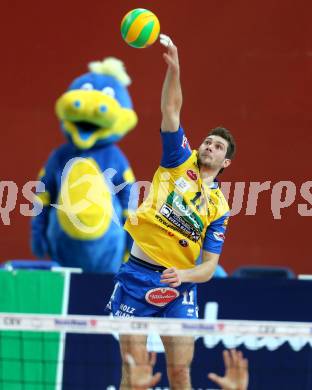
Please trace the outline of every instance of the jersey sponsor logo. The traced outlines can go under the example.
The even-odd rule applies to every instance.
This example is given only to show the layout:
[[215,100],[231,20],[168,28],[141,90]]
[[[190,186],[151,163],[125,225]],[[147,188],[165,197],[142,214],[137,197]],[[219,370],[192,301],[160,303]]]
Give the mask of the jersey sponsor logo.
[[191,186],[182,176],[175,181],[175,185],[178,190],[183,193],[187,191]]
[[166,305],[178,297],[181,294],[176,289],[167,287],[169,288],[155,288],[148,291],[145,296],[146,301],[151,304],[160,307],[162,307]]
[[163,216],[168,217],[169,217],[172,212],[172,211],[171,207],[170,207],[165,204],[164,204],[161,209],[160,211]]
[[187,170],[187,175],[191,180],[196,181],[198,178],[197,173],[192,170]]
[[[200,232],[199,232],[191,225],[184,220],[181,216],[177,215],[171,207],[166,204],[164,204],[160,210],[160,213],[169,221],[176,227],[179,232],[192,240],[192,241],[197,242],[200,238]],[[160,217],[156,215],[156,217],[160,222],[169,227],[174,228],[172,227],[167,225],[164,220]]]
[[187,146],[189,149],[189,143],[187,138],[184,134],[183,136],[182,143],[181,142],[181,146],[184,150]]
[[[172,231],[177,232],[185,236],[189,239],[194,242],[197,242],[200,238],[200,234],[196,232],[194,230],[190,233],[189,233],[185,230],[179,227],[169,223],[159,215],[156,214],[155,217],[158,221],[169,229],[174,230]],[[168,235],[173,237],[174,235],[172,232],[170,235],[168,230],[168,234]],[[167,231],[166,229],[162,228],[165,231]]]
[[223,241],[225,240],[225,236],[224,233],[220,232],[214,232],[213,234],[214,238],[218,241]]
[[179,244],[183,247],[187,247],[188,245],[188,244],[187,240],[181,239],[180,241],[179,239]]
[[186,203],[182,197],[174,192],[171,192],[167,199],[167,203],[176,211],[189,223],[197,230],[200,232],[202,231],[204,226],[203,223],[198,215],[194,212],[191,209]]

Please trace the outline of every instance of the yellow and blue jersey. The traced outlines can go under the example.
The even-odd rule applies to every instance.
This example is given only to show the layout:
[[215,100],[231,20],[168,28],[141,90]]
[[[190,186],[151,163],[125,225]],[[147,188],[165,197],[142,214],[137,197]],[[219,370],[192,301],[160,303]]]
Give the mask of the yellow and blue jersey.
[[139,247],[151,258],[164,267],[176,267],[180,269],[185,269],[194,267],[202,249],[214,253],[220,254],[223,246],[225,232],[229,216],[229,206],[216,181],[208,186],[201,180],[196,149],[192,151],[182,128],[180,127],[177,132],[161,132],[163,151],[161,163],[154,176],[148,197],[141,205],[134,214],[128,217],[125,227]]

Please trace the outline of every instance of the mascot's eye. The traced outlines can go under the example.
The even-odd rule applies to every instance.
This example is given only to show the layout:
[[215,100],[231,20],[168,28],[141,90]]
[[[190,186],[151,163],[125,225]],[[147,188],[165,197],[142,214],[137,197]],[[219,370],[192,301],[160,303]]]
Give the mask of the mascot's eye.
[[102,89],[102,93],[111,97],[115,98],[115,92],[113,88],[111,87],[106,87]]
[[87,82],[88,83],[84,83],[81,87],[81,89],[86,90],[93,90],[94,88],[92,84]]

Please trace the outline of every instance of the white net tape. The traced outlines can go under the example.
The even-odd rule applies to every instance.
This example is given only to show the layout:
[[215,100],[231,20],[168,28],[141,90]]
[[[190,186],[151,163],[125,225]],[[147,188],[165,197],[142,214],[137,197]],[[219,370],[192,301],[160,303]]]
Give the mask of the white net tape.
[[147,334],[154,332],[160,335],[177,336],[181,335],[186,336],[228,335],[264,337],[285,338],[299,337],[311,342],[312,338],[312,323],[296,322],[225,320],[208,321],[200,319],[196,320],[188,320],[156,318],[114,318],[105,316],[59,315],[0,313],[0,330],[55,332],[85,333],[106,334],[116,333],[123,334]]

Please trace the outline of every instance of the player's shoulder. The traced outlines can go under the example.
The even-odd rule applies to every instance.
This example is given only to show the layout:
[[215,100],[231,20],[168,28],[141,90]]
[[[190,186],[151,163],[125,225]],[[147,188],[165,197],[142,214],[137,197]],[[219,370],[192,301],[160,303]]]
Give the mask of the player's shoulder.
[[199,176],[198,156],[198,154],[197,150],[191,150],[190,148],[190,152],[191,152],[187,159],[178,166],[177,167],[177,168],[182,169],[190,169],[194,170]]

